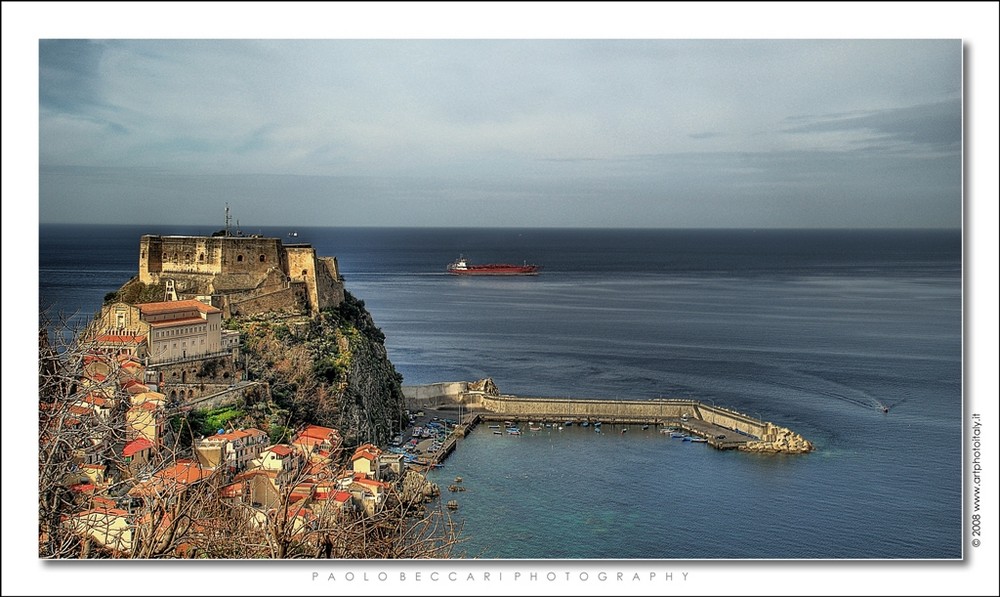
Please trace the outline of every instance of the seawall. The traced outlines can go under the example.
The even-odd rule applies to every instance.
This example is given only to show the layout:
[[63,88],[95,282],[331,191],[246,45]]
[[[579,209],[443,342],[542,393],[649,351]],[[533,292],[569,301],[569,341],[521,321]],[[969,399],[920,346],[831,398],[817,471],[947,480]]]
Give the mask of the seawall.
[[419,408],[459,404],[478,411],[484,419],[565,422],[598,422],[614,424],[651,424],[676,427],[705,438],[715,448],[762,452],[801,453],[810,452],[815,448],[808,440],[790,430],[736,411],[690,399],[664,399],[632,400],[532,397],[498,394],[490,379],[477,382],[451,382],[421,386],[404,386],[404,395],[411,406]]

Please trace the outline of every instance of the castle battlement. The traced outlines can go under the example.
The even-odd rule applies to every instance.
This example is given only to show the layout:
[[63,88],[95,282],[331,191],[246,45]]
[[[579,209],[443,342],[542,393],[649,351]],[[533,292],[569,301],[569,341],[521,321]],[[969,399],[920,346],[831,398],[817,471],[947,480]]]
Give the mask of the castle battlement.
[[140,239],[139,281],[145,284],[171,283],[179,299],[207,295],[213,296],[213,303],[229,316],[274,311],[317,313],[321,309],[335,307],[344,300],[344,290],[335,257],[317,257],[315,248],[307,244],[284,245],[280,239],[255,236],[173,236],[145,235]]

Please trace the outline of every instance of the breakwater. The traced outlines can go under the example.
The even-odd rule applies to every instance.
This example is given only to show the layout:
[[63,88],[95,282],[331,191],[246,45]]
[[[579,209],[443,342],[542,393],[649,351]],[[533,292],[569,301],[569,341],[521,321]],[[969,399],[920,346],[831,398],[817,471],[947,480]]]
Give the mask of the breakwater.
[[706,404],[698,400],[661,398],[643,400],[530,397],[501,394],[491,379],[474,382],[452,382],[422,386],[404,386],[404,394],[414,407],[438,407],[458,404],[477,411],[484,420],[492,420],[606,423],[613,425],[648,424],[677,428],[704,438],[715,448],[778,453],[806,453],[815,449],[810,442],[790,429],[719,406]]

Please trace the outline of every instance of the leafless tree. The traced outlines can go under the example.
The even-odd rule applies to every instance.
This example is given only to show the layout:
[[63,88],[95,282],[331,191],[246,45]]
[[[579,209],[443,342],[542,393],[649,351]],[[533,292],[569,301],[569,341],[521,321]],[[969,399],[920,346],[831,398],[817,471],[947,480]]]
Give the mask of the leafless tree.
[[[223,559],[278,558],[445,558],[451,556],[461,534],[447,512],[410,495],[403,495],[397,484],[388,484],[379,507],[368,513],[362,509],[339,509],[312,494],[302,497],[301,488],[317,481],[306,466],[277,483],[276,499],[266,505],[224,495],[224,489],[233,485],[224,468],[204,470],[180,437],[193,435],[166,431],[156,453],[142,466],[123,454],[123,447],[135,439],[126,416],[132,399],[127,381],[135,376],[127,361],[96,351],[96,346],[83,341],[53,342],[45,325],[39,334],[38,508],[39,557],[47,559],[112,557],[148,559],[190,557]],[[342,463],[334,463],[325,483],[343,471]]]

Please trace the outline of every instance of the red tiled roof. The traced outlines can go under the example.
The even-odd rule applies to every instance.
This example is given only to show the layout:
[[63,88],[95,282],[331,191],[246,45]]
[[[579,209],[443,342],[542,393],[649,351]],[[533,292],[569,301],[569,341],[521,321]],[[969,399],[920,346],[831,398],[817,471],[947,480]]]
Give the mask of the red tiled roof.
[[341,491],[336,491],[333,495],[333,500],[337,502],[343,503],[348,501],[351,499],[351,495],[349,492]]
[[336,429],[314,425],[309,425],[298,434],[298,437],[306,437],[327,440],[331,435],[339,438],[339,433]]
[[127,369],[144,369],[144,366],[139,362],[135,360],[129,355],[119,355],[120,367]]
[[156,411],[160,409],[160,405],[158,405],[156,401],[149,400],[141,403],[128,409],[130,411],[138,410]]
[[220,489],[220,497],[227,498],[234,498],[242,496],[244,491],[244,484],[241,482],[235,482]]
[[313,437],[309,436],[300,436],[295,438],[292,442],[293,444],[301,446],[308,448],[324,443],[326,440],[322,438]]
[[203,313],[220,313],[222,311],[217,308],[197,300],[186,300],[159,302],[139,304],[137,306],[143,315],[149,315],[169,313],[176,311],[182,311],[194,308]]
[[93,496],[92,501],[93,507],[98,508],[106,508],[111,509],[116,507],[116,502],[112,499],[102,496]]
[[122,451],[122,456],[129,457],[140,451],[153,447],[153,444],[148,440],[144,438],[138,438],[126,444]]
[[82,399],[83,403],[84,402],[98,406],[106,406],[110,401],[105,397],[95,394],[89,394]]
[[185,318],[152,322],[149,323],[151,328],[163,328],[187,325],[196,324],[203,324],[205,320],[204,320],[199,317],[189,317]]
[[83,406],[77,405],[72,405],[67,409],[70,413],[78,415],[85,415],[92,414],[93,410],[89,408]]
[[128,515],[127,511],[115,508],[95,507],[94,508],[86,510],[73,514],[74,517],[82,517],[94,514],[108,516],[123,517]]
[[174,465],[157,473],[155,476],[159,478],[172,480],[185,485],[199,481],[209,476],[212,471],[204,469],[198,462],[185,459],[178,459]]
[[241,473],[234,477],[234,481],[243,481],[258,475],[262,475],[273,478],[277,477],[279,471],[258,469],[251,469]]
[[373,461],[377,460],[378,456],[368,451],[358,450],[354,454],[351,458],[352,462],[363,458]]
[[290,455],[293,451],[291,447],[284,445],[279,444],[279,445],[270,446],[269,451],[282,457]]

